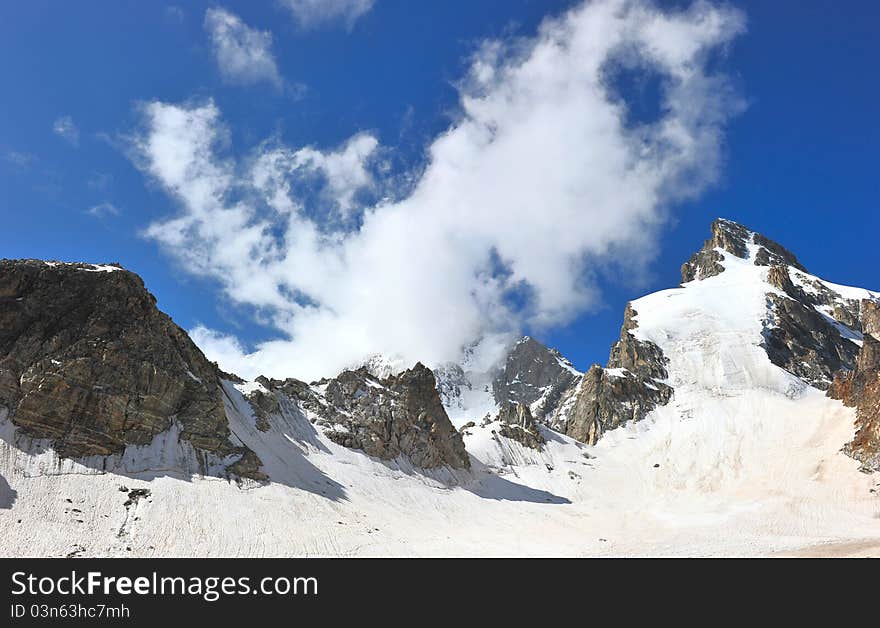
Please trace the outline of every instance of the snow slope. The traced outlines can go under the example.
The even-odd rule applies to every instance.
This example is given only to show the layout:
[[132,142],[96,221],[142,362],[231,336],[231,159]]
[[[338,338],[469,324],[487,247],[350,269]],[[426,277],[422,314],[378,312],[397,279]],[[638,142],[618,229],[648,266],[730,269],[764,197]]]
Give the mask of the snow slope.
[[[474,467],[468,472],[416,470],[405,461],[383,462],[334,444],[315,428],[297,403],[285,404],[266,433],[255,429],[253,412],[242,395],[255,385],[223,384],[232,433],[259,455],[273,482],[265,487],[194,475],[187,451],[178,451],[147,472],[134,462],[101,468],[59,460],[44,446],[22,443],[0,409],[3,441],[0,448],[0,548],[2,555],[220,556],[617,555],[880,555],[880,478],[858,472],[858,463],[838,451],[853,435],[853,411],[772,364],[760,344],[767,311],[765,294],[776,290],[766,282],[766,269],[726,253],[722,274],[634,300],[638,337],[656,343],[669,360],[669,383],[676,390],[670,404],[656,409],[643,421],[610,431],[592,448],[542,427],[548,445],[539,452],[496,434],[497,424],[468,428],[464,439]],[[128,461],[154,461],[169,443],[155,443],[153,448],[129,448]],[[150,489],[150,496],[129,507],[121,487]],[[824,284],[842,294],[854,289]]]

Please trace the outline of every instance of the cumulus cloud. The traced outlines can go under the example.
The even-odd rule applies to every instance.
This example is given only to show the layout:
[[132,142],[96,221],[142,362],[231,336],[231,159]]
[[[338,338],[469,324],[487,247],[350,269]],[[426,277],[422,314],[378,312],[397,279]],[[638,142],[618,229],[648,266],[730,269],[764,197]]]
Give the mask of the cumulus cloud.
[[[603,0],[582,5],[545,23],[533,39],[486,42],[475,54],[460,86],[460,116],[428,147],[428,163],[414,187],[391,199],[378,192],[377,138],[361,133],[337,149],[290,148],[268,140],[241,159],[231,154],[220,112],[214,103],[179,105],[155,102],[144,107],[145,129],[135,142],[140,166],[180,202],[178,215],[151,224],[146,233],[194,273],[218,279],[230,301],[250,306],[279,331],[279,338],[247,351],[233,338],[199,327],[195,340],[226,370],[308,378],[332,373],[375,352],[433,364],[459,358],[462,348],[476,342],[491,343],[521,330],[561,325],[598,302],[597,271],[612,263],[639,272],[655,253],[656,234],[676,202],[695,196],[718,178],[725,121],[741,107],[723,75],[712,72],[712,56],[745,28],[740,12],[702,2],[684,11],[662,11],[647,1]],[[657,119],[634,122],[613,78],[623,70],[658,76],[662,100]]]
[[303,28],[312,28],[336,22],[340,22],[350,29],[359,17],[368,12],[374,4],[374,0],[280,0],[282,5],[288,9]]
[[263,372],[257,356],[249,354],[238,340],[232,336],[225,335],[202,325],[198,325],[188,332],[193,340],[211,360],[218,362],[222,369],[225,365],[235,365],[235,374],[248,379],[253,379],[262,374]]
[[53,125],[53,132],[75,146],[78,145],[79,139],[79,131],[71,116],[67,115],[57,118]]
[[222,77],[229,83],[248,85],[266,81],[280,88],[284,85],[272,51],[272,36],[270,32],[258,30],[250,27],[234,14],[222,8],[213,8],[206,11],[204,25],[212,40],[214,55]]
[[[352,137],[337,150],[323,151],[308,146],[294,151],[283,146],[261,151],[252,169],[251,175],[256,189],[271,193],[269,200],[291,199],[291,191],[286,180],[295,173],[300,182],[319,189],[322,207],[336,209],[343,219],[355,208],[355,196],[361,191],[374,185],[373,173],[368,167],[378,147],[378,140],[371,134],[361,133]],[[279,191],[283,193],[281,197],[276,196]]]

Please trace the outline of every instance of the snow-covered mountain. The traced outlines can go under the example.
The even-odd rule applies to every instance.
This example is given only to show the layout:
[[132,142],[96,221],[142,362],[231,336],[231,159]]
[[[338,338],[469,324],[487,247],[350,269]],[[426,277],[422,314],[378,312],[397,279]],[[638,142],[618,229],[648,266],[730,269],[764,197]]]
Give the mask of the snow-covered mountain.
[[880,479],[878,467],[879,293],[833,284],[810,274],[789,250],[733,221],[717,220],[703,247],[682,266],[682,285],[631,301],[607,363],[579,372],[562,355],[527,337],[513,343],[497,365],[477,368],[474,362],[413,367],[377,355],[333,378],[311,383],[263,378],[248,383],[216,369],[156,306],[136,276],[121,269],[29,261],[0,261],[0,547],[4,555],[746,555],[784,553],[875,555],[880,551]]

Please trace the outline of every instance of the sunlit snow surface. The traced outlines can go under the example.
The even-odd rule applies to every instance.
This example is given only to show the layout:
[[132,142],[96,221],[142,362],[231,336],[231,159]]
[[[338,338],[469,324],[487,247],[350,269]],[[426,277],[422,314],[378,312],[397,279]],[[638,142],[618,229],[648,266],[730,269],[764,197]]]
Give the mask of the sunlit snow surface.
[[[723,274],[634,300],[639,337],[657,343],[669,359],[669,384],[676,388],[672,401],[639,422],[608,433],[592,448],[545,429],[546,449],[540,453],[492,433],[497,424],[480,427],[482,408],[459,409],[478,423],[464,436],[473,470],[420,472],[403,462],[385,463],[341,447],[326,439],[296,404],[285,405],[266,433],[258,431],[243,394],[256,386],[223,384],[234,437],[257,451],[274,483],[242,486],[217,478],[193,476],[193,452],[165,441],[130,450],[106,472],[67,461],[22,440],[0,411],[3,441],[0,451],[0,550],[4,555],[222,556],[515,555],[877,555],[880,551],[880,497],[880,477],[859,473],[858,464],[838,451],[853,435],[853,411],[771,364],[760,344],[766,309],[766,269],[728,255]],[[120,486],[149,488],[152,496],[126,511]],[[851,298],[865,293],[826,283],[828,287]],[[9,445],[15,439],[29,454]],[[474,393],[474,404],[487,401]]]

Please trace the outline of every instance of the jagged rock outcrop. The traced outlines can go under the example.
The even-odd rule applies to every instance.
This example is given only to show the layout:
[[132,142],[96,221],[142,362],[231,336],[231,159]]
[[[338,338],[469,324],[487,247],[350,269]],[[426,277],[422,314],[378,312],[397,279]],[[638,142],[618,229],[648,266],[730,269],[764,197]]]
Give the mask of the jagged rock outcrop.
[[1,260],[0,265],[0,405],[9,408],[9,418],[25,436],[50,440],[55,451],[63,457],[105,456],[122,453],[128,445],[144,445],[176,423],[180,428],[180,436],[203,457],[226,461],[228,473],[263,480],[258,457],[246,447],[232,442],[219,385],[217,366],[207,360],[182,329],[156,308],[156,301],[138,276],[119,267],[22,260]]
[[855,300],[845,299],[820,282],[800,273],[796,274],[797,284],[792,279],[792,272],[798,273],[787,265],[772,265],[767,272],[767,281],[784,294],[767,294],[769,313],[763,333],[765,348],[772,362],[820,389],[827,389],[837,371],[854,367],[859,348],[853,340],[860,336],[859,305]]
[[632,332],[638,327],[636,319],[638,313],[627,303],[624,314],[624,321],[622,326],[620,339],[612,346],[607,367],[613,369],[624,369],[641,379],[664,380],[668,378],[668,373],[666,368],[667,360],[658,346],[650,342],[638,340]]
[[580,379],[580,375],[566,358],[554,349],[549,348],[532,338],[527,336],[519,340],[508,354],[502,368],[493,379],[492,389],[496,403],[503,405],[509,402],[516,404],[523,404],[533,407],[536,418],[543,420],[549,418],[559,406],[561,402],[577,384]]
[[702,249],[692,255],[690,259],[681,266],[681,274],[683,283],[720,274],[725,269],[721,263],[723,256],[717,249],[722,249],[742,258],[747,257],[747,244],[751,239],[751,234],[746,228],[734,222],[719,218],[714,221],[711,226],[712,237],[706,240]]
[[270,417],[281,413],[281,404],[278,395],[271,392],[267,389],[272,385],[270,379],[260,376],[255,381],[263,386],[263,389],[257,389],[252,391],[246,396],[254,413],[255,421],[255,426],[259,431],[266,432],[271,428]]
[[806,270],[793,253],[778,243],[757,232],[752,232],[752,242],[759,247],[755,255],[754,264],[760,266],[766,266],[777,265],[790,266],[802,271],[806,272]]
[[859,306],[856,300],[846,299],[820,281],[810,276],[794,254],[780,244],[735,222],[718,218],[711,224],[712,237],[682,267],[682,283],[703,279],[720,274],[724,269],[722,262],[725,254],[751,261],[755,266],[767,266],[767,281],[781,292],[767,294],[768,315],[763,330],[763,345],[773,363],[796,375],[816,388],[827,389],[836,371],[853,368],[858,347],[852,340],[859,337]]
[[[797,279],[797,287],[789,282],[784,291],[791,296],[799,301],[813,305],[816,309],[852,330],[861,332],[860,311],[861,299],[846,298],[833,290],[823,282],[802,272],[781,267],[779,274],[785,271]],[[769,276],[768,280],[775,285],[773,278]]]
[[718,218],[711,225],[711,237],[705,241],[703,248],[694,254],[681,268],[682,283],[718,275],[725,269],[721,263],[723,256],[719,249],[743,259],[748,259],[750,243],[758,247],[754,261],[755,265],[789,265],[801,270],[805,270],[794,254],[781,245],[760,234],[753,232],[743,225],[726,219]]
[[594,445],[603,433],[631,421],[642,420],[655,406],[668,404],[674,390],[662,381],[668,378],[666,367],[667,360],[658,346],[650,342],[637,339],[632,332],[637,326],[636,313],[628,303],[626,310],[620,338],[612,348],[607,366],[593,365],[583,377],[578,388],[573,406],[566,415],[558,417],[553,427],[580,441]]
[[418,362],[412,369],[381,379],[371,374],[367,367],[345,371],[334,378],[321,380],[310,385],[293,378],[281,381],[262,378],[258,380],[270,393],[250,393],[249,398],[258,418],[262,412],[272,413],[279,402],[279,395],[287,395],[298,400],[302,407],[315,417],[315,422],[331,440],[345,447],[362,450],[369,455],[388,461],[404,455],[416,466],[427,469],[447,465],[454,468],[470,468],[470,463],[461,435],[451,423],[442,404],[432,371]]
[[880,303],[865,299],[861,304],[862,326],[864,331],[863,344],[859,352],[854,370],[844,371],[838,374],[828,392],[830,397],[841,399],[846,405],[857,408],[856,433],[853,441],[844,448],[847,453],[862,463],[863,471],[880,471]]
[[765,348],[771,361],[815,387],[823,390],[828,388],[836,372],[842,369],[848,369],[854,366],[858,352],[858,345],[842,336],[828,320],[813,308],[793,299],[768,294],[770,316],[763,332]]
[[538,450],[542,449],[546,441],[528,406],[522,403],[505,402],[498,411],[497,419],[501,424],[497,432],[502,436],[512,439],[527,447]]

